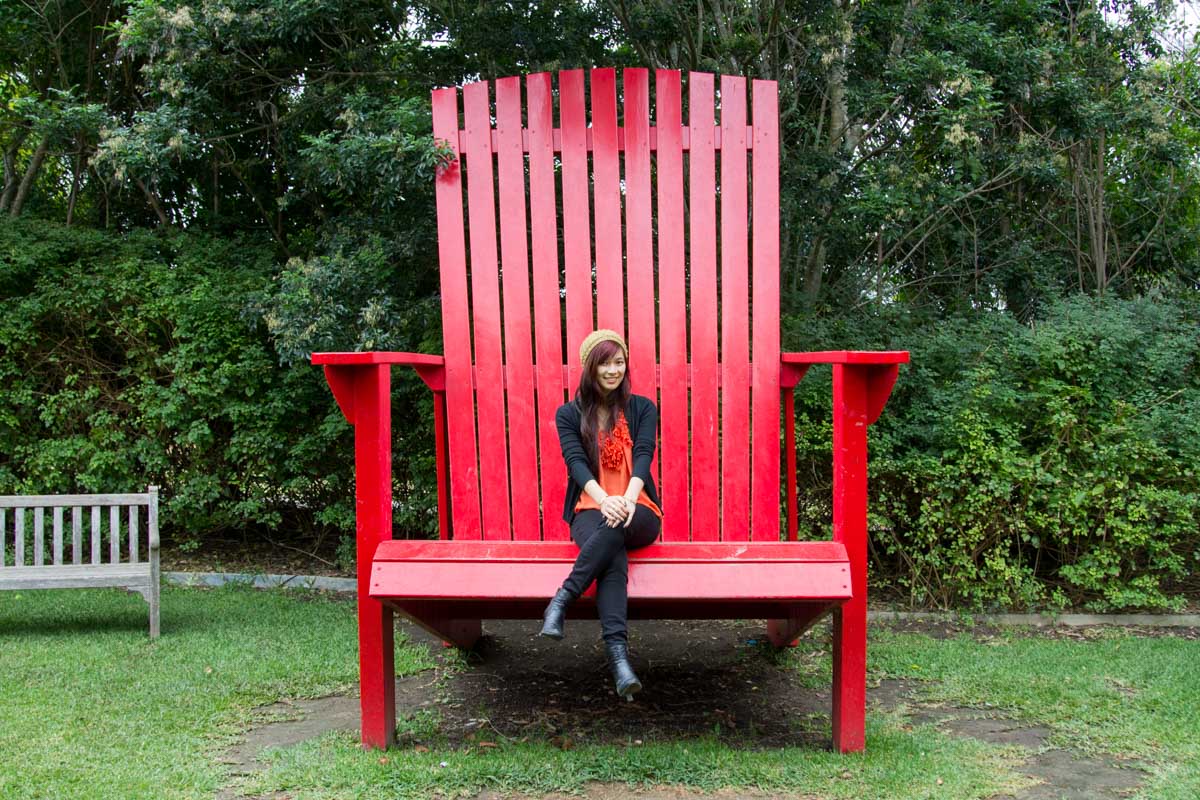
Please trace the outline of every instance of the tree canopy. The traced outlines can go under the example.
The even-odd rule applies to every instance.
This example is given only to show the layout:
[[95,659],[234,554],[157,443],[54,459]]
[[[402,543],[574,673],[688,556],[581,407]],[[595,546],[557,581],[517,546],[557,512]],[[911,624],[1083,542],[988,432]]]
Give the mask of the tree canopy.
[[[898,393],[882,426],[881,527],[906,547],[967,525],[984,462],[1010,471],[1011,481],[986,498],[1003,518],[1005,490],[1100,467],[1093,445],[1103,439],[1144,489],[1136,513],[1174,533],[1167,553],[1151,550],[1137,568],[1176,580],[1199,560],[1200,485],[1194,471],[1176,471],[1200,441],[1200,377],[1185,335],[1200,288],[1200,33],[1185,26],[1173,3],[1141,0],[519,0],[381,0],[0,0],[0,491],[112,490],[153,475],[186,537],[232,527],[344,532],[350,518],[348,433],[305,356],[313,350],[372,348],[441,351],[432,177],[444,155],[431,141],[431,88],[536,71],[617,64],[729,73],[779,81],[782,138],[781,253],[785,344],[792,347],[902,346],[932,358],[922,392]],[[1105,500],[1079,487],[1081,508],[1031,502],[1019,526],[975,532],[998,551],[1055,553],[1058,579],[1111,605],[1166,602],[1156,589],[1097,589],[1094,578],[1119,560],[1099,526]],[[432,432],[419,425],[398,431],[398,520],[419,534],[430,526]],[[1161,378],[1126,398],[1094,374],[1076,375],[1060,349],[1130,347],[1142,341]],[[1030,596],[983,549],[954,564],[982,603]],[[1047,530],[1067,518],[1096,538],[1098,550],[1046,542]],[[915,588],[937,564],[905,562],[882,541],[876,554]],[[397,414],[429,416],[422,389],[398,377]],[[1030,366],[1029,383],[1008,383],[998,377],[993,345]],[[799,405],[821,436],[822,404],[813,395]],[[985,453],[947,444],[954,432],[968,431]],[[807,477],[810,490],[827,488],[815,463]],[[1039,473],[1020,466],[1034,457],[1056,465]],[[932,416],[921,404],[955,409],[956,417]],[[1184,355],[1169,359],[1156,342],[1168,342]],[[997,395],[1040,405],[998,405]],[[1170,498],[1145,487],[1170,482]],[[1136,550],[1136,520],[1124,541]]]

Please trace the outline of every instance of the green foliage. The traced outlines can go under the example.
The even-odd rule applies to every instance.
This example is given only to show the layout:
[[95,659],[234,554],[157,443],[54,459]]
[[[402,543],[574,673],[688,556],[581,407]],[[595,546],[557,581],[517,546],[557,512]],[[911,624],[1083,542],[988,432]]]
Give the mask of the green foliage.
[[[872,431],[871,492],[875,580],[905,591],[915,603],[983,609],[1078,604],[1097,610],[1176,607],[1182,600],[1175,594],[1200,566],[1200,373],[1199,307],[1193,296],[1172,300],[1073,300],[1054,305],[1042,319],[1025,326],[1004,315],[972,315],[929,325],[901,314],[882,314],[855,334],[834,327],[811,332],[802,347],[878,346],[910,349],[913,355],[885,412]],[[827,524],[828,388],[814,382],[799,393],[801,480],[812,474],[802,492],[801,511],[809,525]]]
[[0,222],[0,288],[6,298],[0,313],[0,493],[127,491],[153,483],[164,487],[164,525],[185,541],[197,541],[213,530],[312,525],[316,521],[336,522],[346,530],[351,469],[347,431],[315,369],[281,369],[261,323],[251,314],[252,300],[268,287],[272,271],[271,249],[251,239],[220,239],[200,234],[155,235],[144,231],[122,236],[43,224]]

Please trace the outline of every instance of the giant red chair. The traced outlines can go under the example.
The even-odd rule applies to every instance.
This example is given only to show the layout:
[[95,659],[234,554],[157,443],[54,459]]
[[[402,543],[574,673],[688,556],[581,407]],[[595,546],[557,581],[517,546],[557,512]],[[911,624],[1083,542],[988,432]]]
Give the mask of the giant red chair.
[[[433,92],[434,136],[456,154],[436,178],[444,355],[380,352],[314,354],[355,434],[359,634],[363,744],[387,748],[395,738],[393,611],[462,648],[477,641],[483,619],[538,619],[577,553],[561,515],[567,479],[553,418],[578,381],[577,347],[598,326],[626,333],[634,391],[659,401],[660,445],[654,468],[664,510],[662,541],[630,555],[630,618],[761,618],[774,645],[785,646],[827,614],[833,614],[833,741],[840,752],[864,748],[867,584],[867,430],[887,400],[906,352],[779,352],[779,144],[776,83],[700,73],[687,75],[687,120],[683,121],[681,74],[667,69],[654,73],[654,117],[647,69],[614,69],[594,69],[547,73],[475,83]],[[439,490],[440,541],[393,539],[390,395],[391,365],[412,366],[432,391]],[[833,364],[833,540],[797,542],[793,388],[814,363]],[[591,595],[572,605],[572,616],[596,614]],[[787,475],[781,481],[781,406]],[[782,486],[787,488],[786,523],[780,520]]]

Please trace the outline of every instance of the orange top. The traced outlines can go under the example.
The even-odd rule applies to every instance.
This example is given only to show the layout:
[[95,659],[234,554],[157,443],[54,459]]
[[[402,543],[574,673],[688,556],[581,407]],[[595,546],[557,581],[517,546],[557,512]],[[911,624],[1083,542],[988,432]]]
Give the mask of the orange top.
[[[628,487],[632,474],[632,441],[625,415],[621,413],[610,435],[606,436],[602,431],[598,434],[599,446],[600,473],[597,477],[597,481],[606,494],[622,496]],[[637,504],[646,507],[661,519],[662,513],[643,488],[637,499]],[[599,506],[586,492],[582,492],[574,511],[578,512],[586,509],[599,510]]]

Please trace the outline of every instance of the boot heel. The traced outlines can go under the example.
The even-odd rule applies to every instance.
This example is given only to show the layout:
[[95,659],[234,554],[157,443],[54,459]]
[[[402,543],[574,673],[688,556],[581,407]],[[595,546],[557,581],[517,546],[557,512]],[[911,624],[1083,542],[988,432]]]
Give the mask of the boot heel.
[[616,693],[628,701],[633,701],[633,695],[643,689],[642,684],[634,672],[628,658],[627,644],[623,642],[612,642],[606,644],[606,648],[609,664],[614,680]]

